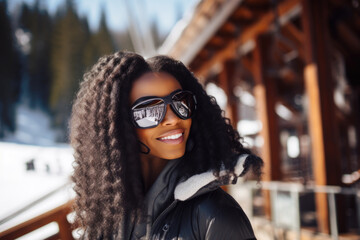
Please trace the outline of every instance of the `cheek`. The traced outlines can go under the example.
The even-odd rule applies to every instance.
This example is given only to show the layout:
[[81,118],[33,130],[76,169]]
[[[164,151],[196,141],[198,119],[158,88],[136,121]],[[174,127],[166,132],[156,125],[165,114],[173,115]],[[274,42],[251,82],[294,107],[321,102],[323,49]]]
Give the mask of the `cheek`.
[[136,131],[139,141],[141,141],[143,143],[147,144],[149,140],[151,133],[151,129],[136,129]]
[[191,118],[183,121],[183,126],[186,130],[187,136],[186,135],[187,139],[190,134],[190,131],[192,123],[192,119]]
[[185,125],[188,130],[189,128],[189,132],[192,124],[192,119],[190,118],[191,119],[185,120]]

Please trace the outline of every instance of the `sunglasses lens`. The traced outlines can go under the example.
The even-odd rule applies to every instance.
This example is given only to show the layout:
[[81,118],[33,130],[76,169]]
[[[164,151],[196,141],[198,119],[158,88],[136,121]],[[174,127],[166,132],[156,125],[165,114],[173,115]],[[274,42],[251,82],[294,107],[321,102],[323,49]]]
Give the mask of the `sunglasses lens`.
[[175,94],[172,99],[172,104],[175,109],[174,109],[180,118],[185,119],[187,119],[191,117],[195,108],[195,103],[194,98],[192,94],[188,92],[180,92],[176,94]]
[[147,128],[154,127],[158,125],[162,119],[164,114],[164,104],[163,100],[159,99],[154,99],[156,100],[150,100],[142,102],[134,107],[132,113],[133,111],[133,117],[137,125],[141,128]]

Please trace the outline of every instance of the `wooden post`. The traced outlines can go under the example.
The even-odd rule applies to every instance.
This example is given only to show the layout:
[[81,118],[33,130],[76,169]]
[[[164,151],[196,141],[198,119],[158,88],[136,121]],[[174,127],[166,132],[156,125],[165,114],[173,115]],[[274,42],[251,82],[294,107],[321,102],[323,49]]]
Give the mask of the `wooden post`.
[[[321,0],[313,1],[311,0],[302,0],[302,22],[304,33],[306,66],[304,70],[305,86],[308,102],[309,109],[308,114],[308,122],[311,138],[312,157],[315,185],[341,185],[341,161],[338,143],[338,136],[335,116],[333,94],[333,81],[331,77],[329,66],[329,55],[330,51],[329,44],[331,42],[328,33],[328,16],[326,16],[327,10],[327,0]],[[328,202],[325,194],[318,193],[316,197],[317,218],[320,232],[330,233],[329,224]],[[336,204],[339,210],[341,204]]]
[[[277,96],[276,82],[266,74],[266,66],[269,66],[268,57],[270,35],[259,35],[256,40],[256,46],[254,50],[254,55],[253,70],[255,83],[254,92],[256,100],[258,116],[262,123],[261,135],[264,142],[261,155],[264,161],[264,170],[263,181],[276,181],[281,180],[282,176],[281,170],[280,149],[278,118],[275,111],[275,107]],[[267,217],[270,218],[271,214],[270,198],[268,192],[264,192],[265,198],[265,212]]]
[[227,103],[226,116],[229,118],[234,129],[237,129],[238,115],[238,105],[235,97],[233,92],[234,84],[235,64],[236,64],[234,60],[228,60],[223,63],[223,69],[221,73],[220,72],[219,81],[220,87],[224,90],[226,94],[228,99]]
[[357,159],[357,168],[360,169],[360,126],[355,126],[357,125],[355,124],[360,122],[360,86],[357,86],[354,90],[354,95],[357,96],[356,102],[354,105],[354,119],[355,119],[354,123],[356,130],[356,139],[357,139],[356,143]]
[[72,229],[71,225],[67,220],[67,215],[65,211],[64,212],[64,213],[60,215],[60,217],[58,221],[57,222],[59,226],[59,231],[60,239],[63,240],[72,240],[74,239],[72,235]]
[[[230,119],[232,127],[237,130],[238,114],[238,106],[233,93],[233,86],[234,86],[233,82],[235,70],[235,62],[231,60],[226,60],[228,61],[223,62],[223,68],[219,75],[219,84],[220,86],[224,91],[227,97],[227,104],[225,113],[226,115],[225,116]],[[228,190],[227,186],[222,186],[222,189],[226,191]]]

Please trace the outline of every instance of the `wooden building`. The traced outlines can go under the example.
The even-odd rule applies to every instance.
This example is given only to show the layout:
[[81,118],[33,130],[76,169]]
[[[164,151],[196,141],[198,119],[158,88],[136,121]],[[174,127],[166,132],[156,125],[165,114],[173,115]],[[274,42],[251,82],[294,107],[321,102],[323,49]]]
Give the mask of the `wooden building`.
[[[180,28],[175,28],[161,49],[161,53],[170,55],[186,63],[204,85],[215,82],[227,95],[226,113],[236,128],[244,120],[260,120],[262,127],[259,132],[244,137],[252,142],[251,147],[261,155],[265,162],[263,181],[299,182],[305,186],[334,186],[356,189],[355,184],[345,185],[343,178],[360,169],[360,31],[360,2],[355,0],[203,0],[198,5],[192,17]],[[359,215],[355,215],[359,210],[352,197],[338,195],[336,201],[339,232],[349,232],[355,220],[359,231]],[[314,197],[318,232],[330,233],[329,201],[326,194],[317,192]],[[256,103],[254,107],[246,101],[246,96],[252,96]],[[271,208],[268,203],[266,207],[267,216],[271,217]],[[289,155],[289,150],[294,144],[299,147]]]

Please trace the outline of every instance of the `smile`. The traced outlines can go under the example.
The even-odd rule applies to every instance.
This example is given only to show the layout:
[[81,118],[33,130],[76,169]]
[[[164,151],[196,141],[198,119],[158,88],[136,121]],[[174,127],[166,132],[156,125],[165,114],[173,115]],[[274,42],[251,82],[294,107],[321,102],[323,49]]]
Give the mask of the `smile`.
[[159,139],[162,140],[173,139],[177,139],[181,137],[183,135],[181,132],[180,134],[176,134],[168,136],[161,138]]
[[184,131],[182,130],[175,130],[171,131],[156,139],[164,143],[169,144],[179,144],[183,142],[184,140]]

